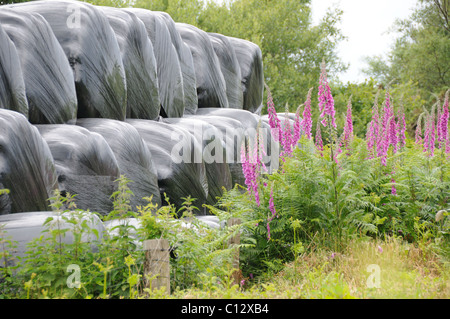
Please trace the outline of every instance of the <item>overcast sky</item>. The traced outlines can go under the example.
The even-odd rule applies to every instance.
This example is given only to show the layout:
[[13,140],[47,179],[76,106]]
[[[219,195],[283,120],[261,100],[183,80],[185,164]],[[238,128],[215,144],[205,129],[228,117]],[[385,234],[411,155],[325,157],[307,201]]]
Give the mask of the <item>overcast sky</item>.
[[362,59],[364,56],[385,55],[389,50],[395,36],[386,32],[392,25],[396,18],[407,18],[411,13],[418,0],[312,0],[313,21],[316,23],[321,19],[329,7],[336,5],[343,10],[342,22],[340,28],[348,40],[341,43],[339,47],[339,55],[343,61],[351,64],[347,73],[338,76],[344,83],[348,81],[353,82],[359,82],[364,81],[364,75],[359,71],[366,66]]

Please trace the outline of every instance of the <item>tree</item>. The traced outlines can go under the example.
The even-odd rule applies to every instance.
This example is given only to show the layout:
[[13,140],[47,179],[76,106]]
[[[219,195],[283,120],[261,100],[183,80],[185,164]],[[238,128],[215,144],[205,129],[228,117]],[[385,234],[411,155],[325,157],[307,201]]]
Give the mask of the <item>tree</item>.
[[10,4],[24,2],[31,1],[29,0],[0,0],[0,5]]
[[178,22],[182,22],[196,26],[198,26],[197,20],[204,7],[205,4],[203,0],[135,0],[133,7],[138,8],[142,8],[154,11],[162,11],[167,13],[171,16],[174,21]]
[[429,95],[433,92],[442,95],[450,85],[450,31],[449,20],[450,0],[420,0],[418,6],[408,19],[396,21],[394,29],[402,34],[396,41],[386,60],[381,57],[372,57],[367,59],[368,67],[365,71],[366,74],[372,76],[383,83],[406,83],[411,80],[418,88]]

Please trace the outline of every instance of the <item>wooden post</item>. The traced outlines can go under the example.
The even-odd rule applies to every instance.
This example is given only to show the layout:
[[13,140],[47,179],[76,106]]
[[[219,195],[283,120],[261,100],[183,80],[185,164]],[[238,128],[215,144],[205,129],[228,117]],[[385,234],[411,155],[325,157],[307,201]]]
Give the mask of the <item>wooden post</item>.
[[148,279],[145,279],[145,287],[150,288],[150,286],[152,290],[157,289],[164,287],[167,294],[170,294],[170,261],[169,242],[164,239],[156,239],[152,240],[147,240],[143,242],[143,248],[145,252],[144,273],[144,278],[146,274],[148,277],[157,276],[150,283]]
[[[232,277],[235,284],[239,285],[241,280],[242,275],[240,270],[239,255],[239,248],[237,247],[233,255],[232,266],[234,270],[232,274]],[[235,236],[231,237],[228,242],[228,246],[230,247],[234,245],[239,245],[240,243],[240,233],[238,232]],[[232,218],[228,220],[228,227],[241,224],[241,220],[238,218]]]

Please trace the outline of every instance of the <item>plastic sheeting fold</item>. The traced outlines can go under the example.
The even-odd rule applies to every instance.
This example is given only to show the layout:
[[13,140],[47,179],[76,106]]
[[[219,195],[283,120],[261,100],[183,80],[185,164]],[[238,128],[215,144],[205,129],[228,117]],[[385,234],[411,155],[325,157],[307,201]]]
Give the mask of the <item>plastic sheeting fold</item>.
[[107,119],[78,119],[76,124],[101,135],[102,135],[115,155],[121,175],[125,175],[131,181],[128,186],[134,195],[130,203],[133,209],[138,206],[144,206],[149,203],[142,198],[153,196],[152,202],[161,207],[161,200],[158,183],[158,178],[155,164],[153,162],[152,155],[147,146],[143,141],[138,132],[133,126],[125,122]]
[[183,78],[179,58],[171,39],[170,33],[162,17],[157,13],[144,9],[134,8],[124,9],[133,13],[145,24],[148,36],[152,43],[157,65],[157,69],[159,85],[159,91],[162,109],[160,114],[166,117],[182,117],[185,108],[184,97]]
[[215,52],[219,60],[222,73],[225,80],[227,97],[230,108],[243,109],[244,98],[241,80],[241,69],[234,49],[226,36],[215,33],[208,33]]
[[77,112],[77,99],[72,72],[64,52],[46,20],[40,15],[36,13],[17,12],[7,7],[2,7],[0,11],[0,23],[16,47],[19,58],[24,81],[29,110],[28,118],[31,123],[38,124],[45,124],[74,123]]
[[262,105],[264,85],[262,54],[259,46],[249,41],[242,39],[232,37],[228,37],[228,39],[234,49],[240,65],[242,79],[241,79],[244,95],[244,109],[253,112],[259,112]]
[[176,28],[175,22],[173,20],[170,15],[164,12],[154,12],[161,16],[167,27],[170,34],[173,45],[177,52],[183,77],[184,100],[185,106],[184,114],[195,114],[198,108],[198,104],[196,80],[193,58],[190,49],[182,39]]
[[[171,124],[160,122],[146,120],[128,119],[127,122],[136,128],[152,154],[153,158],[158,174],[158,181],[163,202],[165,192],[169,198],[170,202],[177,207],[181,207],[184,200],[181,198],[190,196],[196,199],[194,205],[201,209],[202,204],[206,203],[208,195],[208,186],[205,167],[203,162],[197,162],[194,157],[199,151],[201,155],[201,148],[197,147],[192,150],[192,142],[193,136],[186,130]],[[201,210],[199,214],[204,213]]]
[[118,164],[113,152],[110,147],[102,136],[77,125],[36,125],[40,133],[50,148],[55,164],[58,176],[59,189],[61,193],[70,193],[72,196],[76,194],[75,201],[78,209],[88,210],[105,215],[113,209],[111,196],[117,189],[117,184],[115,181],[120,177]]
[[108,22],[106,16],[96,7],[84,2],[60,0],[62,1],[36,1],[14,4],[6,6],[18,12],[33,12],[41,14],[48,22],[65,53],[73,72],[75,82],[78,104],[77,118],[97,117],[124,120],[126,115],[127,102],[125,73],[119,47],[115,34]]
[[[235,184],[244,185],[245,183],[245,179],[242,170],[242,166],[240,161],[241,157],[240,156],[241,146],[246,140],[246,128],[241,121],[230,117],[210,115],[200,114],[187,117],[189,118],[196,119],[207,122],[221,131],[222,139],[226,149],[226,154],[227,158],[226,161],[228,164],[231,176],[232,186],[233,188]],[[206,108],[201,110],[207,110]]]
[[22,114],[8,110],[0,109],[0,189],[5,188],[10,190],[9,194],[0,195],[0,214],[6,214],[33,211],[44,211],[49,210],[49,204],[48,199],[53,196],[53,190],[58,188],[57,175],[52,155],[48,146],[41,136],[38,131]]
[[186,129],[193,137],[192,142],[201,147],[202,155],[197,158],[203,160],[205,166],[208,185],[208,203],[213,205],[217,202],[217,198],[222,196],[224,188],[228,190],[232,188],[232,179],[230,169],[227,160],[227,154],[226,145],[223,140],[222,133],[219,129],[205,121],[198,118],[173,118],[169,119],[163,119],[163,123],[168,123],[177,127]]
[[15,46],[6,33],[0,23],[0,109],[7,109],[21,113],[28,118],[28,103],[26,98],[25,87],[22,71],[18,54]]
[[224,108],[229,107],[226,91],[226,83],[220,67],[220,63],[209,37],[207,33],[191,25],[180,23],[176,23],[176,27],[183,41],[190,47],[194,63],[196,77],[198,104],[199,108],[211,107]]
[[116,35],[122,57],[123,64],[125,69],[127,88],[127,118],[149,119],[154,120],[158,118],[160,111],[160,105],[159,88],[157,72],[157,66],[152,43],[149,38],[143,22],[132,13],[128,11],[110,7],[98,7],[106,16],[110,24]]

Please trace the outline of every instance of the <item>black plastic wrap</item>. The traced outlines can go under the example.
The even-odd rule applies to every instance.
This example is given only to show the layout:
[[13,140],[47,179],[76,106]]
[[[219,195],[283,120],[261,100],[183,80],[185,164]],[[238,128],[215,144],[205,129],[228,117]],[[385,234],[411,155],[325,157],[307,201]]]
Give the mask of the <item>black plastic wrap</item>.
[[125,122],[107,119],[78,119],[77,124],[91,131],[102,135],[112,150],[116,158],[121,175],[124,175],[132,181],[127,185],[134,194],[130,204],[134,208],[139,205],[144,206],[149,203],[142,198],[153,196],[152,202],[161,207],[161,199],[159,190],[157,173],[155,164],[153,162],[152,155],[147,146],[143,141],[138,132],[133,126]]
[[29,109],[28,119],[32,124],[54,124],[75,122],[77,113],[77,100],[72,71],[64,52],[46,20],[40,15],[36,13],[18,12],[3,6],[0,11],[0,23],[16,47],[22,69]]
[[234,49],[241,68],[242,84],[244,96],[244,109],[253,112],[257,112],[262,106],[264,84],[262,54],[259,46],[249,41],[232,37],[228,37],[228,39]]
[[125,9],[133,13],[144,23],[149,37],[153,45],[154,54],[156,59],[160,99],[162,108],[161,113],[164,117],[182,117],[185,108],[184,99],[183,77],[179,60],[178,55],[171,39],[170,33],[164,20],[159,14],[145,9],[135,8]]
[[[188,118],[197,119],[206,122],[220,130],[222,135],[226,151],[226,161],[228,164],[231,176],[232,186],[236,184],[244,185],[245,181],[240,160],[241,159],[240,154],[242,144],[246,139],[246,129],[241,121],[230,117],[209,115],[202,115],[198,114],[193,116],[189,116]],[[206,108],[201,110],[207,110]]]
[[94,133],[82,127],[75,125],[36,125],[40,133],[48,145],[53,156],[58,176],[58,180],[60,192],[67,192],[73,195],[76,194],[75,201],[77,208],[97,212],[104,215],[108,214],[112,209],[112,201],[110,197],[117,188],[115,181],[120,177],[118,164],[113,152],[107,142],[100,134]]
[[229,106],[226,91],[226,83],[220,67],[220,63],[209,37],[207,33],[191,25],[180,23],[176,23],[176,27],[184,42],[190,47],[194,63],[196,77],[198,104],[199,108],[211,107],[224,108],[228,108]]
[[124,120],[126,115],[126,81],[124,68],[118,43],[114,32],[108,22],[107,18],[97,7],[83,2],[61,0],[63,1],[36,1],[7,5],[18,12],[35,12],[40,14],[47,20],[64,51],[68,59],[74,75],[78,104],[77,118],[106,118]]
[[162,12],[154,12],[161,16],[167,27],[170,34],[173,45],[178,55],[183,78],[184,97],[185,107],[184,114],[195,114],[197,110],[198,104],[196,78],[193,59],[190,49],[186,43],[182,39],[178,31],[177,31],[175,23],[168,13]]
[[9,109],[20,113],[28,118],[28,103],[26,98],[25,87],[22,71],[18,54],[15,45],[10,39],[0,23],[0,109]]
[[208,116],[216,116],[230,118],[240,121],[245,130],[248,128],[257,130],[258,121],[254,115],[254,114],[246,110],[232,109],[207,108],[201,108],[203,109],[199,109],[196,115],[203,116],[203,115]]
[[227,162],[226,146],[223,140],[222,133],[219,129],[205,121],[195,118],[191,118],[178,118],[164,119],[163,122],[185,129],[191,133],[195,139],[197,144],[201,147],[203,156],[202,157],[206,169],[206,173],[208,184],[208,204],[214,204],[217,202],[217,197],[223,196],[223,188],[228,190],[232,188],[232,178],[229,166]]
[[237,109],[243,109],[244,98],[243,94],[243,90],[241,82],[241,69],[234,49],[226,36],[215,33],[208,33],[215,52],[219,60],[222,73],[226,83],[226,90],[229,107]]
[[127,89],[127,118],[150,119],[154,120],[158,118],[160,111],[160,102],[156,60],[154,55],[152,42],[149,40],[144,23],[132,13],[128,11],[116,8],[99,6],[98,8],[105,14],[110,24],[116,35],[122,57],[123,64],[125,69]]
[[152,154],[154,163],[156,166],[158,174],[158,181],[163,201],[165,204],[163,194],[166,193],[171,203],[178,207],[182,205],[183,201],[182,197],[190,196],[196,200],[193,204],[201,209],[201,205],[206,202],[208,195],[208,186],[205,167],[203,162],[196,163],[194,156],[197,152],[201,152],[201,148],[197,146],[194,150],[191,149],[193,136],[186,130],[166,123],[146,120],[127,119],[127,123],[131,124],[136,128]]
[[45,211],[49,210],[49,204],[48,199],[53,196],[53,190],[58,187],[57,176],[52,155],[48,146],[34,126],[29,123],[25,116],[14,111],[0,109],[0,189],[6,188],[10,190],[9,194],[0,195],[0,215],[4,214],[34,211]]
[[[62,236],[56,236],[56,240],[61,243],[71,244],[74,243],[74,238],[73,233],[69,230],[74,229],[75,225],[64,220],[63,217],[71,217],[71,212],[62,213],[63,216],[51,211],[38,211],[4,215],[0,216],[0,224],[4,225],[5,236],[10,238],[17,246],[13,249],[8,251],[12,258],[7,262],[8,266],[18,265],[16,257],[20,257],[25,259],[29,256],[25,253],[30,249],[27,245],[42,236],[45,238],[51,238],[52,235],[48,232],[43,232],[48,228],[44,224],[50,216],[54,219],[49,223],[59,223],[61,229],[70,229]],[[98,236],[93,233],[84,232],[81,237],[81,242],[91,243],[91,248],[94,250],[98,248],[95,244],[95,241],[102,238],[106,229],[98,216],[93,213],[84,212],[81,220],[91,229],[96,229]],[[3,252],[4,245],[0,245],[0,253]],[[22,265],[24,260],[22,259]]]

